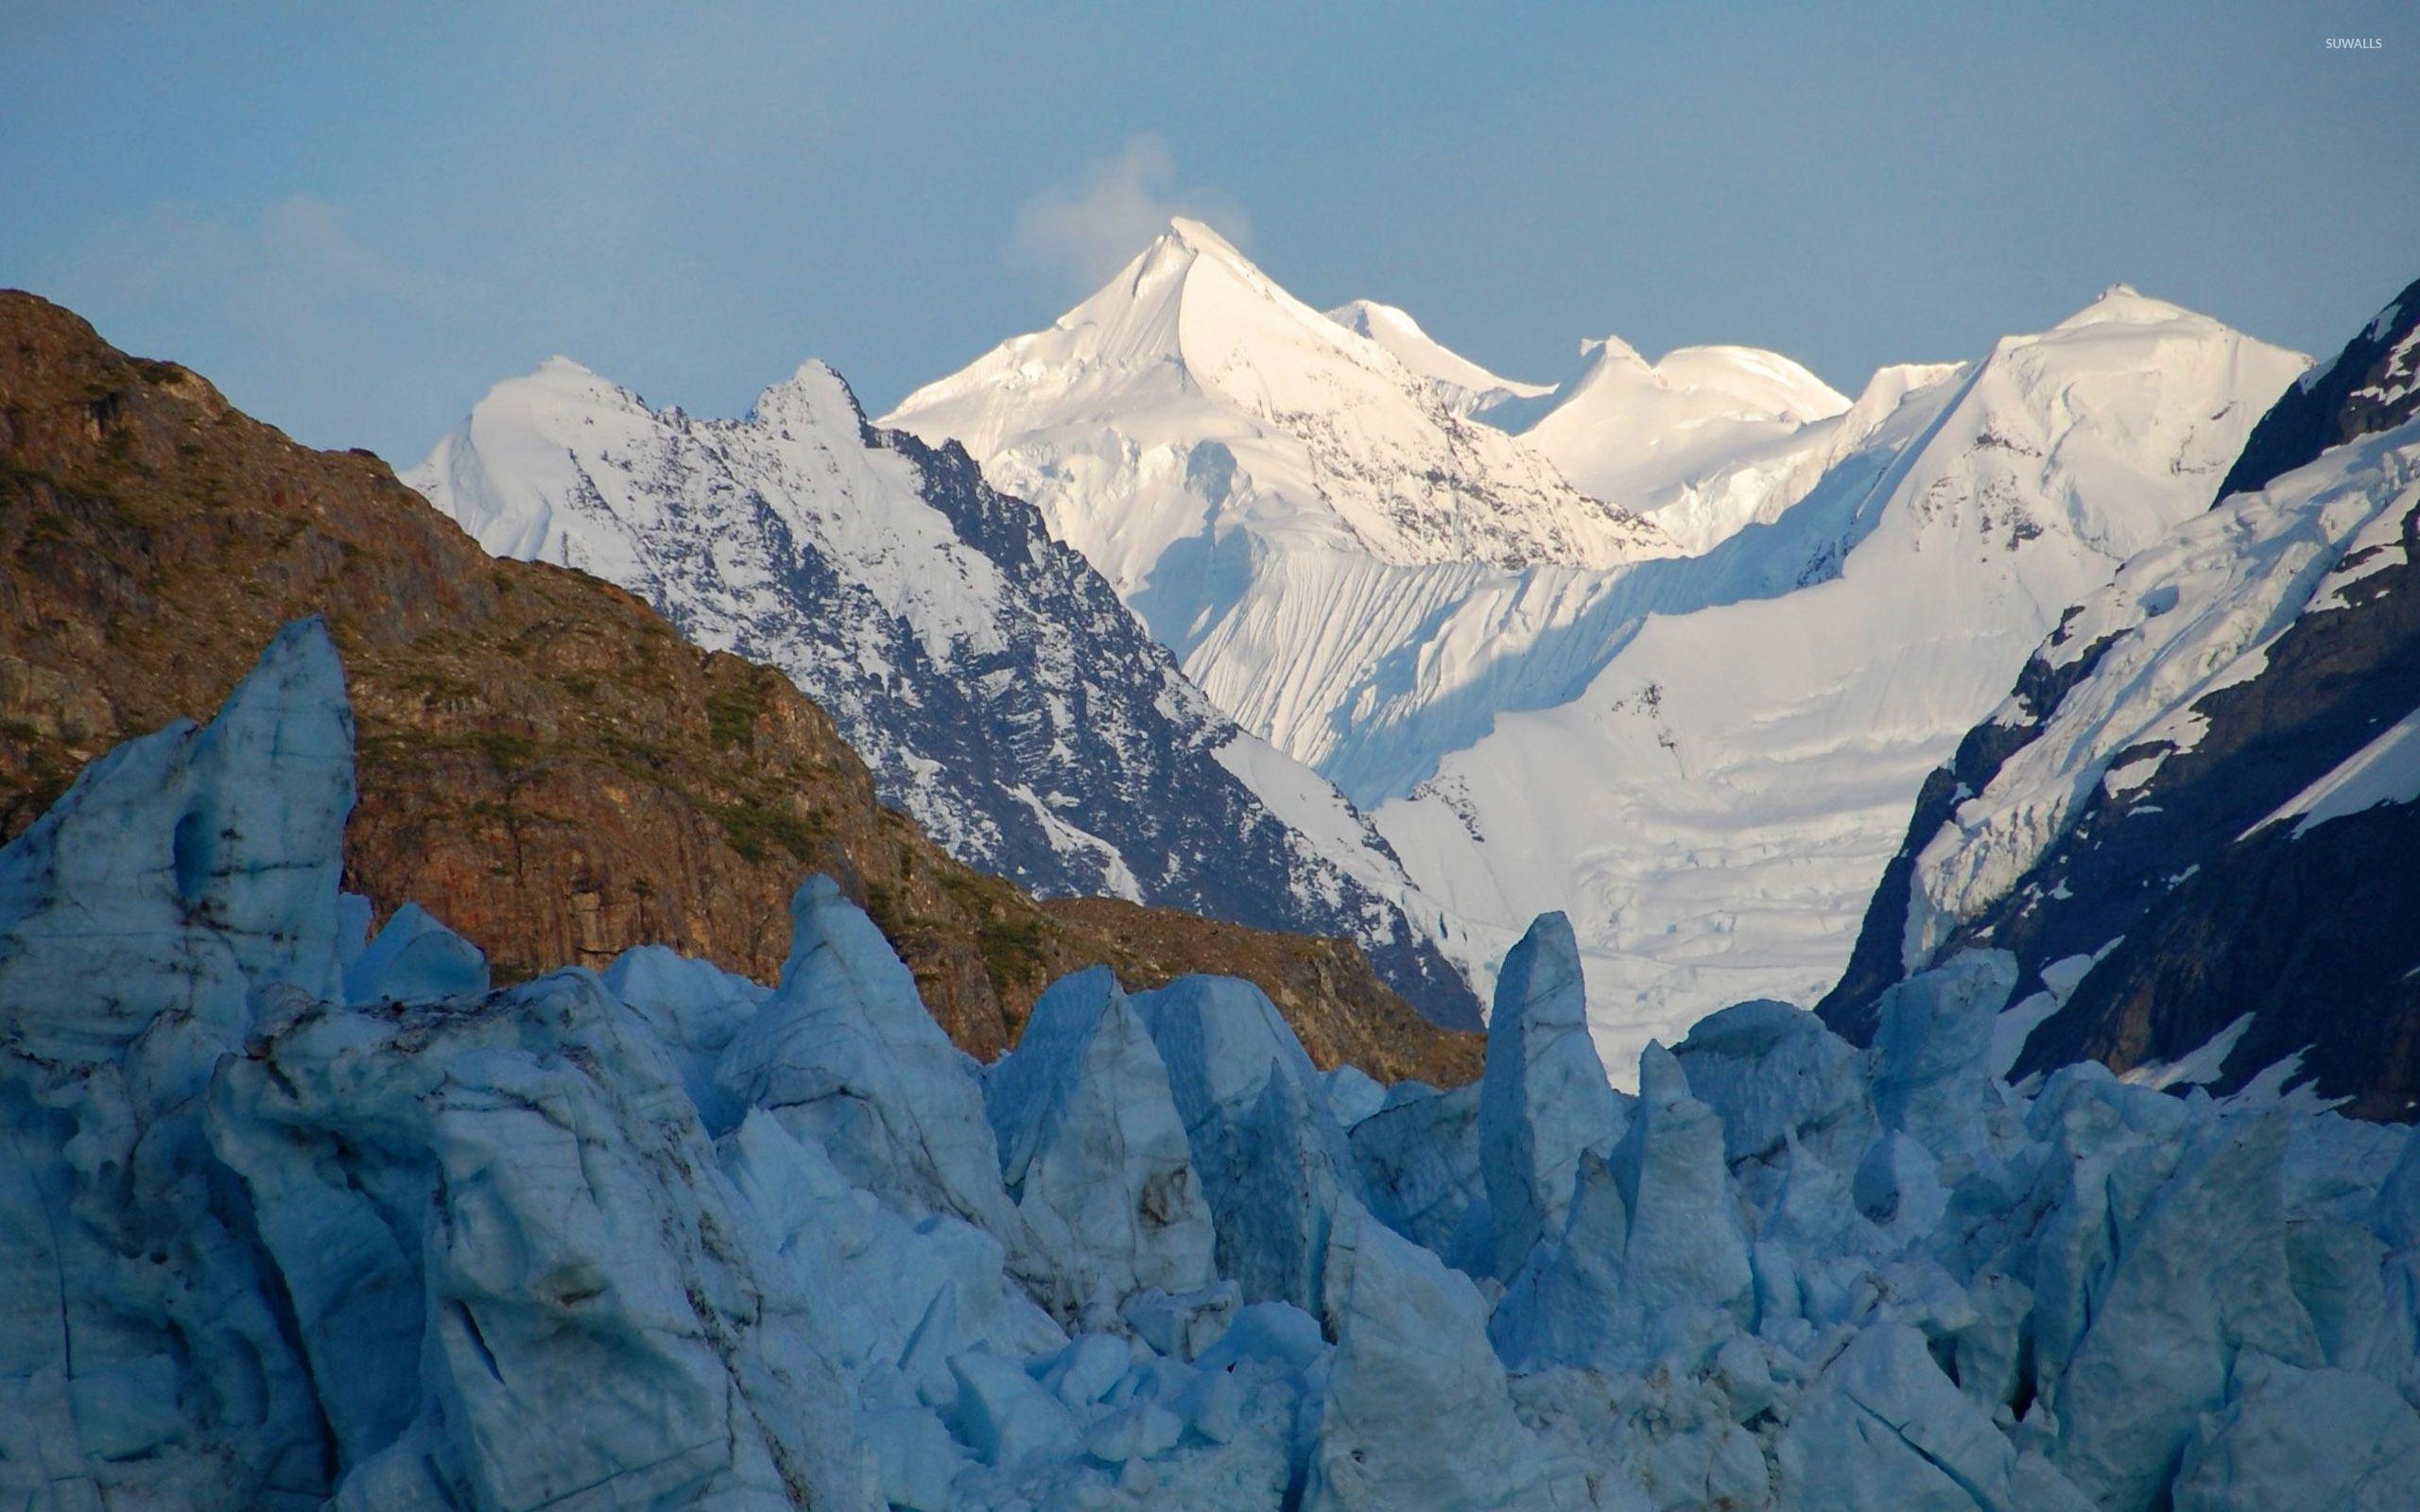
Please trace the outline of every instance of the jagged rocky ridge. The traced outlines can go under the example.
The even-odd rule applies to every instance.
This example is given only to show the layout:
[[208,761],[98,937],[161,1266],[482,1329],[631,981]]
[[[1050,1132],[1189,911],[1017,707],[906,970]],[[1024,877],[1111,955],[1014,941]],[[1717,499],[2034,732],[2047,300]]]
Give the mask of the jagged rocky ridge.
[[2001,1030],[2004,1057],[2020,1076],[2088,1057],[2154,1085],[2298,1086],[2367,1117],[2411,1120],[2420,1105],[2420,284],[2414,284],[2327,364],[2291,387],[2253,431],[2214,507],[2125,564],[2111,586],[2072,608],[2031,660],[2011,696],[1927,782],[1900,852],[1876,893],[1847,974],[1821,1007],[1833,1025],[1859,1039],[1873,1031],[1876,994],[1891,982],[1978,944],[2009,949],[2020,967],[2019,992]]
[[2279,399],[2248,437],[2244,452],[2220,487],[2218,499],[2266,488],[2276,476],[2310,462],[2329,449],[2404,423],[2420,408],[2420,281],[2415,281],[2388,304],[2332,361],[2306,374]]
[[414,912],[365,943],[366,909],[338,891],[352,729],[334,647],[310,623],[285,631],[208,728],[178,724],[98,761],[0,860],[0,1091],[15,1162],[0,1205],[0,1491],[21,1504],[235,1507],[1437,1508],[2403,1508],[2420,1467],[2420,1141],[2410,1131],[2260,1103],[2176,1098],[2080,1065],[2024,1096],[1993,1074],[1990,1027],[2016,975],[2005,953],[1968,953],[1888,992],[1870,1051],[1784,1005],[1741,1005],[1643,1058],[1637,1098],[1610,1092],[1591,1041],[1570,928],[1542,918],[1505,965],[1482,1083],[1452,1093],[1316,1074],[1266,1000],[1245,983],[1197,977],[1130,998],[1098,971],[1052,987],[1016,1053],[986,1068],[950,1048],[876,929],[824,879],[799,890],[783,981],[770,991],[656,948],[493,992],[475,951]]
[[634,395],[560,357],[530,375],[498,385],[406,480],[497,555],[589,570],[641,595],[698,644],[776,665],[828,712],[875,772],[880,790],[962,860],[1047,896],[1111,895],[1264,928],[1356,939],[1390,984],[1442,1023],[1477,1026],[1477,1000],[1434,943],[1434,925],[1386,842],[1324,782],[1236,726],[1188,681],[1080,554],[1052,539],[1033,507],[990,488],[962,448],[869,426],[840,377],[814,362],[764,394],[745,420],[720,422],[648,407]]

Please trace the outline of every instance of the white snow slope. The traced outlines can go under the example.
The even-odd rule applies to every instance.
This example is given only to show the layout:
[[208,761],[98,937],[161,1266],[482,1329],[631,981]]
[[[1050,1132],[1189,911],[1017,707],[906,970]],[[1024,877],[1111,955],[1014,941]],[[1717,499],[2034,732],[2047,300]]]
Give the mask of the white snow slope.
[[[964,443],[997,486],[1036,503],[1057,536],[1085,553],[1213,700],[1297,759],[1320,765],[1337,744],[1330,725],[1376,677],[1376,662],[1414,639],[1426,618],[1467,596],[1474,585],[1610,565],[1672,551],[1653,525],[1574,490],[1548,463],[1504,433],[1462,418],[1396,355],[1292,299],[1207,230],[1180,220],[1110,284],[1047,330],[1006,342],[960,373],[914,392],[882,423]],[[1362,789],[1330,770],[1350,796]]]
[[1208,228],[1181,218],[1109,284],[1046,331],[1008,341],[961,372],[915,391],[882,423],[963,442],[1007,491],[1041,500],[1055,531],[1098,563],[1164,640],[1175,641],[1193,617],[1174,613],[1193,583],[1154,580],[1154,569],[1171,565],[1194,579],[1194,553],[1216,549],[1236,533],[1290,549],[1323,547],[1401,564],[1447,562],[1607,564],[1669,550],[1658,532],[1621,509],[1581,495],[1549,466],[1499,432],[1458,417],[1427,383],[1383,346],[1357,335],[1287,294]]
[[[1504,945],[1538,911],[1568,909],[1587,964],[1598,1035],[1612,1066],[1720,1005],[1762,995],[1810,1003],[1836,976],[1922,778],[2001,696],[2057,613],[2206,503],[2250,427],[2305,360],[2121,285],[2048,333],[2007,338],[1967,368],[1885,369],[1845,411],[1801,369],[1776,372],[1721,352],[1689,356],[1647,387],[1664,394],[1695,367],[1760,376],[1769,423],[1783,471],[1818,473],[1794,503],[1745,520],[1700,556],[1504,556],[1431,544],[1415,558],[1353,540],[1314,481],[1272,470],[1214,507],[1181,482],[1246,428],[1267,451],[1301,456],[1315,445],[1270,434],[1303,412],[1235,402],[1306,371],[1304,311],[1226,249],[1202,252],[1174,232],[1051,331],[1010,342],[961,374],[914,394],[890,420],[929,437],[959,436],[996,478],[1028,493],[1063,536],[1092,555],[1214,699],[1372,812],[1416,882],[1461,925],[1456,954],[1484,983]],[[1103,326],[1129,326],[1151,287],[1182,336],[1122,369],[1100,358]],[[1601,352],[1596,389],[1628,369]],[[1643,477],[1654,464],[1606,453]],[[1750,471],[1755,450],[1720,465]]]
[[1547,899],[1571,911],[1586,949],[1599,1037],[1613,1064],[1721,1004],[1760,996],[1809,1003],[1835,980],[1921,782],[2005,691],[2059,612],[2205,506],[2250,428],[2302,361],[2170,305],[2118,289],[2045,335],[2005,339],[1969,374],[1916,391],[1860,455],[1842,463],[1774,525],[1727,543],[1797,555],[1806,585],[1782,594],[1649,618],[1578,699],[1548,711],[1504,715],[1488,737],[1445,759],[1434,779],[1376,815],[1409,868],[1449,909],[1510,933]]

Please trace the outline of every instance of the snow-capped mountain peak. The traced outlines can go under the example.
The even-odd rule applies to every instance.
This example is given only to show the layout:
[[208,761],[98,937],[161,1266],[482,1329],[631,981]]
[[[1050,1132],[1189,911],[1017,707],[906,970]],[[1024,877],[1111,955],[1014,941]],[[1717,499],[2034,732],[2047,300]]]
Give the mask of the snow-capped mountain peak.
[[1607,409],[1654,401],[1663,396],[1694,396],[1698,403],[1653,417],[1689,426],[1716,417],[1806,423],[1841,413],[1851,403],[1802,365],[1776,352],[1737,345],[1696,345],[1675,349],[1652,363],[1629,343],[1611,334],[1582,342],[1580,372],[1557,389],[1554,407],[1532,428],[1532,435],[1548,431],[1550,421],[1602,422]]
[[[1798,502],[1691,559],[1640,564],[1571,601],[1544,658],[1491,679],[1499,688],[1552,665],[1563,681],[1503,702],[1475,741],[1436,718],[1397,720],[1403,731],[1449,737],[1433,774],[1407,792],[1356,789],[1421,886],[1451,912],[1508,933],[1543,905],[1570,913],[1604,1017],[1596,1027],[1615,1064],[1652,1034],[1669,1039],[1703,1012],[1753,996],[1808,1001],[1829,982],[1927,776],[1997,700],[2063,609],[2107,580],[2121,560],[2204,511],[2219,476],[2259,412],[2298,372],[2304,360],[2198,316],[2135,296],[2108,299],[2097,318],[2003,340],[1966,368],[1885,369],[1846,413],[1820,421],[1799,444],[1826,461]],[[1356,751],[1322,764],[1347,772]]]
[[1161,573],[1164,558],[1201,562],[1254,541],[1406,563],[1605,564],[1669,551],[1660,532],[1621,507],[1582,494],[1533,452],[1462,415],[1397,354],[1294,299],[1208,228],[1180,219],[1096,293],[1046,330],[1009,340],[958,374],[915,391],[886,421],[934,441],[955,437],[981,460],[995,484],[1036,501],[1057,533],[1098,564],[1166,642],[1182,646],[1224,609],[1218,588]]
[[820,360],[808,359],[787,379],[764,388],[750,410],[749,419],[755,423],[775,426],[801,424],[813,428],[838,424],[854,435],[864,430],[864,413],[852,388],[837,371]]
[[2144,294],[2131,284],[2120,281],[2104,288],[2093,301],[2060,322],[2052,329],[2065,330],[2103,323],[2153,324],[2181,318],[2208,319],[2172,302]]
[[[1477,467],[1433,388],[1386,346],[1293,301],[1233,254],[1170,233],[1075,314],[909,400],[897,418],[921,434],[999,437],[977,459],[1040,502],[1062,537],[1090,556],[1216,703],[1369,811],[1422,893],[1445,910],[1456,957],[1479,977],[1529,917],[1567,909],[1608,1014],[1599,1041],[1617,1054],[1742,996],[1814,997],[1831,978],[1925,775],[1999,696],[2060,610],[2104,580],[2119,561],[2203,508],[2256,415],[2298,373],[2303,360],[2135,289],[2112,289],[2056,327],[2002,340],[1973,364],[1884,369],[1853,402],[1788,357],[1739,346],[1685,346],[1652,362],[1618,337],[1595,341],[1542,421],[1501,440],[1533,465],[1642,513],[1690,556],[1489,553],[1448,532],[1419,538],[1379,506],[1390,466]],[[1558,517],[1550,499],[1501,487],[1463,521],[1512,533]],[[1147,326],[1162,340],[1150,366],[1112,371],[1103,336]],[[1416,327],[1347,310],[1400,344]]]
[[[2420,895],[2405,864],[2420,828],[2409,730],[2420,695],[2420,616],[2413,609],[2413,524],[2420,511],[2420,405],[2379,409],[2375,376],[2394,367],[2394,305],[2310,382],[2290,385],[2252,430],[2212,507],[2206,471],[2161,477],[2171,526],[2060,615],[2002,701],[1927,782],[1899,857],[1875,898],[1849,971],[1824,1008],[1836,1024],[1870,1032],[1876,991],[1903,973],[1978,944],[2015,952],[2024,1014],[2012,1010],[2009,1054],[2024,1071],[2085,1057],[2235,1089],[2273,1069],[2279,1079],[2314,1073],[2326,1096],[2349,1095],[2372,1117],[2409,1118],[2414,1071],[2410,1024]],[[2139,324],[2156,345],[2137,381],[2172,381],[2187,349],[2157,326],[2194,328],[2202,318],[2178,314]]]

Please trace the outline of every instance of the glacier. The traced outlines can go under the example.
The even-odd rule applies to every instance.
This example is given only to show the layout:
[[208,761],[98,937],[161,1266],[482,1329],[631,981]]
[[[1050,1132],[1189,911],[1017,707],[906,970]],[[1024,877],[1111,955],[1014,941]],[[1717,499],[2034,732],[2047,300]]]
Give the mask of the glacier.
[[2420,1467],[2420,1136],[2307,1108],[2130,1085],[2087,1062],[2012,1089],[1991,1059],[1991,1022],[2014,977],[2005,956],[1970,952],[1902,984],[1869,1051],[1781,1003],[1743,1003],[1641,1056],[1635,1097],[1611,1092],[1586,1022],[1580,947],[1567,919],[1537,919],[1503,979],[1481,1086],[1446,1090],[1319,1075],[1257,988],[1204,977],[1131,997],[1099,970],[1055,985],[1018,1048],[986,1067],[948,1047],[881,935],[824,880],[799,888],[791,959],[770,990],[656,948],[500,988],[433,916],[400,909],[373,942],[366,905],[340,891],[353,740],[340,663],[323,627],[283,631],[209,725],[176,724],[100,758],[0,859],[0,1098],[12,1155],[0,1203],[0,1497],[27,1508],[1115,1508],[1750,1509],[2409,1508]]

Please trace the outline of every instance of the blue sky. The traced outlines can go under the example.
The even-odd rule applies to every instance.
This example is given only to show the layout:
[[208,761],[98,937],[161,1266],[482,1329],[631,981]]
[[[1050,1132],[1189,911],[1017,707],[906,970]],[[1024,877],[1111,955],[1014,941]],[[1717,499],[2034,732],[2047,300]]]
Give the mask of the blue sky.
[[[1852,391],[1877,363],[1975,355],[1997,335],[2048,324],[2120,279],[2304,350],[2329,349],[2420,270],[2420,32],[2406,5],[1445,6],[947,7],[662,4],[57,6],[0,0],[0,280],[68,303],[129,351],[182,360],[302,440],[413,460],[496,379],[562,351],[664,403],[729,415],[810,354],[833,362],[876,410],[1011,334],[1047,322],[1157,214],[1189,208],[1229,231],[1285,285],[1322,305],[1363,295],[1406,305],[1441,339],[1503,372],[1553,380],[1582,336],[1615,331],[1647,352],[1703,340],[1774,346]],[[2329,35],[2379,38],[2377,50],[2329,50]]]

